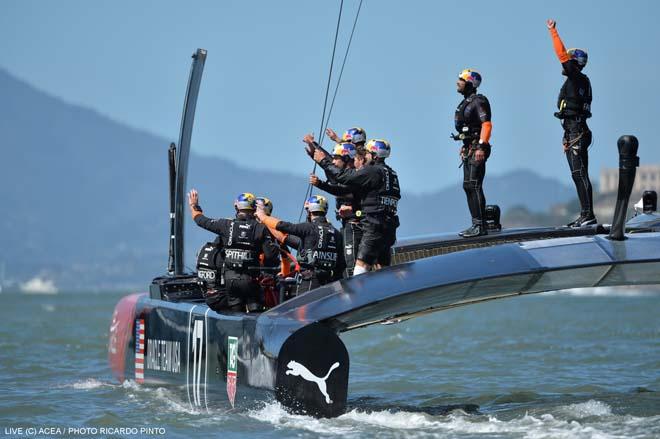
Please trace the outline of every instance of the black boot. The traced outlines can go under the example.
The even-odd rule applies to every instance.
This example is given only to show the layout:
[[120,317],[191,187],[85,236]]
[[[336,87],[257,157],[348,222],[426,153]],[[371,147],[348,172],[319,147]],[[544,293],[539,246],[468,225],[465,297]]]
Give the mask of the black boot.
[[572,221],[567,224],[566,223],[566,227],[573,227],[571,228],[579,227],[579,225],[583,220],[584,219],[582,215],[578,216],[574,221]]
[[468,238],[486,235],[488,234],[486,228],[484,227],[480,224],[473,224],[470,228],[462,232],[461,232],[460,236],[464,238]]
[[464,236],[464,234],[472,230],[473,226],[470,226],[470,227],[464,230],[459,232],[458,235],[462,237]]
[[593,225],[597,224],[597,220],[594,214],[592,213],[589,214],[582,217],[580,223],[575,227],[581,227],[586,226]]

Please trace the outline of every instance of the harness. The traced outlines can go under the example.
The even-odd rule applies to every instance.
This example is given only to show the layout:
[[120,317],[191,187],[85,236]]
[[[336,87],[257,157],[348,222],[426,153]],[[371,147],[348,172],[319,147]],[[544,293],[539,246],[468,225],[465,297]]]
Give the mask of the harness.
[[315,224],[317,231],[317,244],[312,248],[305,250],[303,263],[315,270],[324,270],[330,272],[334,270],[337,264],[338,253],[337,244],[337,230],[330,224],[326,222]]
[[256,222],[243,220],[233,220],[230,225],[227,240],[227,244],[224,253],[224,264],[226,268],[243,271],[251,267],[258,265],[258,250],[255,243],[254,232]]
[[398,201],[401,197],[399,182],[397,173],[384,163],[380,162],[371,165],[377,167],[382,176],[382,183],[379,189],[368,192],[362,203],[362,212],[368,215],[375,215],[384,214],[388,216],[397,216]]

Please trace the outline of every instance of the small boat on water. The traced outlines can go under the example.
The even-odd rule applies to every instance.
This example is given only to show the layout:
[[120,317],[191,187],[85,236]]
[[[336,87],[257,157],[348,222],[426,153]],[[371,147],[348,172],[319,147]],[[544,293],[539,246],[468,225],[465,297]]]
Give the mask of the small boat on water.
[[[206,54],[199,48],[193,58],[176,159],[172,158],[170,187],[172,216],[170,275],[153,279],[148,292],[125,296],[116,306],[110,327],[108,352],[111,369],[118,380],[134,380],[139,384],[181,386],[192,409],[207,410],[213,407],[240,407],[261,393],[270,392],[290,411],[321,417],[339,416],[346,411],[350,365],[349,355],[340,336],[344,332],[375,324],[395,324],[425,314],[501,298],[573,288],[660,284],[660,216],[651,207],[624,226],[625,212],[630,194],[619,196],[613,226],[565,227],[492,230],[488,236],[464,239],[453,233],[400,240],[393,249],[393,266],[384,269],[331,283],[289,300],[261,313],[215,312],[206,305],[196,274],[183,272],[183,214],[187,167],[194,112]],[[633,138],[624,136],[621,169],[623,178],[634,180],[634,168],[630,160],[630,150],[637,147]]]

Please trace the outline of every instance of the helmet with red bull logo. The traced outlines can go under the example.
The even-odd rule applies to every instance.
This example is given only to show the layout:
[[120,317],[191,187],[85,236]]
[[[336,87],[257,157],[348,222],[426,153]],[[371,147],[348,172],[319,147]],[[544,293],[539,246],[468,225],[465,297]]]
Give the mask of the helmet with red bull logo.
[[467,82],[471,84],[476,89],[481,84],[482,78],[481,74],[475,70],[471,69],[464,69],[459,73],[458,78]]
[[342,136],[342,142],[349,142],[354,144],[363,143],[366,141],[366,134],[365,130],[359,127],[353,127],[346,131]]
[[256,200],[257,203],[261,203],[263,205],[264,211],[269,217],[272,213],[273,209],[273,205],[270,199],[266,197],[257,197]]
[[336,144],[333,150],[332,155],[336,157],[340,157],[345,160],[352,160],[355,156],[357,151],[354,144],[347,142],[343,142]]
[[326,197],[319,195],[313,195],[306,200],[304,207],[308,212],[313,213],[323,213],[323,214],[327,213],[328,207],[328,203]]
[[255,210],[256,206],[256,197],[251,193],[240,193],[236,198],[234,202],[234,207],[238,210]]
[[586,51],[582,49],[576,48],[571,48],[566,51],[572,60],[576,61],[578,65],[582,68],[586,66],[588,59],[588,55]]
[[389,142],[385,140],[381,139],[372,139],[367,143],[365,148],[367,152],[371,152],[375,156],[379,158],[384,159],[389,157],[391,151],[391,147]]

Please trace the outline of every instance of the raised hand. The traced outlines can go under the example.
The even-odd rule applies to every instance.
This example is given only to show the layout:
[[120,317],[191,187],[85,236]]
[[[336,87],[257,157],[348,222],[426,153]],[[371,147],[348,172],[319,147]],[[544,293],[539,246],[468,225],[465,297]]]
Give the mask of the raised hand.
[[188,202],[191,209],[195,206],[199,204],[199,197],[197,189],[192,188],[188,195]]
[[308,134],[306,134],[303,138],[303,142],[309,145],[313,145],[315,143],[314,134],[310,133]]
[[546,22],[548,29],[552,29],[556,27],[556,21],[552,19],[548,19]]
[[326,135],[333,141],[337,143],[339,143],[341,139],[339,138],[334,130],[330,128],[327,128],[326,131]]

